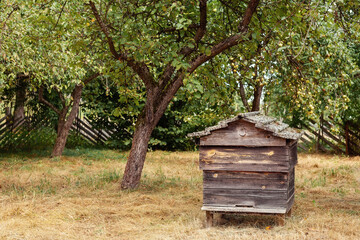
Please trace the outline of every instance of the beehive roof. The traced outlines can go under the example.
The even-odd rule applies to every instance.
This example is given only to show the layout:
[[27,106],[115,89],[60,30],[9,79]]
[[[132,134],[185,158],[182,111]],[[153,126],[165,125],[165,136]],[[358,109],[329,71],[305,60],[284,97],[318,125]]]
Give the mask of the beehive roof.
[[228,127],[228,124],[236,121],[240,119],[249,122],[254,123],[256,128],[262,129],[271,132],[273,136],[276,136],[281,138],[288,139],[298,140],[303,135],[303,131],[294,128],[290,128],[288,124],[282,122],[273,117],[262,115],[258,112],[250,112],[246,113],[241,113],[236,116],[232,118],[220,121],[217,125],[206,128],[205,130],[188,134],[188,137],[200,137],[210,135],[212,131]]

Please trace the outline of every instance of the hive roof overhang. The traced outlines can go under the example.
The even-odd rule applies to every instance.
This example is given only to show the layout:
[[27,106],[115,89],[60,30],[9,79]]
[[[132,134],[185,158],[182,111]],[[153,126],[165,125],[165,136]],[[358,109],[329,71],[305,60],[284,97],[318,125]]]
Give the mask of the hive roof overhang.
[[228,127],[228,124],[236,121],[241,119],[247,122],[254,123],[256,128],[262,129],[271,132],[273,136],[274,136],[286,139],[299,140],[304,132],[301,130],[289,127],[289,125],[280,121],[273,117],[262,115],[258,112],[249,112],[247,113],[241,113],[236,116],[232,118],[220,121],[217,125],[209,127],[202,131],[191,133],[186,136],[191,137],[200,137],[210,135],[212,131]]

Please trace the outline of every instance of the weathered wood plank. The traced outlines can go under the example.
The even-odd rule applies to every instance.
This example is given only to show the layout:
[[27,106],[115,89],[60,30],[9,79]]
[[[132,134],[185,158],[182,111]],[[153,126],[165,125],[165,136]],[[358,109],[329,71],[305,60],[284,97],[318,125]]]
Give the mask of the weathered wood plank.
[[285,208],[250,208],[244,207],[246,208],[241,207],[237,207],[210,205],[205,205],[200,209],[206,211],[218,212],[237,213],[255,213],[274,214],[285,214],[287,209]]
[[303,151],[307,151],[307,148],[302,144],[298,144],[298,147],[302,149]]
[[94,139],[90,137],[91,136],[85,133],[85,135],[80,128],[79,130],[80,130],[79,132],[78,130],[73,124],[71,127],[72,130],[77,131],[82,135],[85,139],[96,145],[97,144],[96,140],[92,140]]
[[339,147],[332,143],[324,137],[322,136],[318,133],[309,127],[305,125],[304,125],[311,133],[315,135],[335,150],[339,152],[345,153],[345,151]]
[[206,211],[206,227],[208,228],[213,226],[213,214],[214,216],[213,212],[209,211]]
[[287,211],[288,213],[291,209],[294,203],[295,198],[295,194],[294,194],[291,196],[290,197],[287,204]]
[[[207,170],[218,170],[241,171],[271,172],[285,172],[289,171],[296,161],[296,157],[293,152],[297,150],[294,144],[291,148],[285,147],[258,147],[254,148],[242,147],[234,147],[206,146],[200,147],[200,169]],[[293,157],[293,163],[291,163],[290,157]]]
[[265,189],[260,191],[251,189],[224,189],[208,188],[204,188],[203,190],[204,194],[207,194],[215,196],[226,196],[240,198],[246,197],[250,197],[268,199],[287,199],[287,190],[267,190]]
[[232,189],[248,189],[257,190],[261,191],[266,189],[267,190],[287,190],[289,183],[289,178],[288,173],[266,173],[244,172],[238,172],[216,171],[204,171],[204,179],[203,186],[207,189],[211,188]]
[[290,164],[287,162],[281,162],[277,163],[275,162],[268,164],[261,162],[257,164],[255,163],[242,164],[236,163],[237,164],[229,163],[219,163],[205,164],[204,162],[200,162],[200,169],[204,170],[233,171],[249,171],[256,172],[254,171],[261,172],[288,172],[291,168]]
[[289,156],[291,156],[291,152],[289,150],[293,148],[283,147],[243,147],[221,146],[200,146],[200,159],[207,159],[211,158],[216,159],[225,159],[234,158],[241,159],[246,160],[244,159],[255,160],[268,160],[287,161],[289,160]]
[[295,144],[289,149],[290,157],[290,164],[293,168],[298,162],[297,151],[297,144]]
[[255,124],[247,122],[243,120],[239,120],[230,124],[226,128],[215,130],[209,135],[200,138],[200,146],[286,146],[286,139],[281,138],[273,136],[271,132],[261,129],[255,128]]
[[[311,147],[312,143],[310,141],[303,137],[301,137],[300,140],[307,145],[310,145]],[[305,133],[304,134],[305,136]]]
[[106,141],[109,139],[101,133],[102,132],[95,129],[90,126],[85,122],[80,119],[81,118],[76,118],[76,121],[89,131],[93,133],[93,135],[95,135],[98,139],[99,137],[102,141]]
[[232,179],[225,179],[221,181],[214,179],[210,180],[208,180],[204,181],[204,188],[208,188],[206,189],[212,188],[233,189],[246,189],[261,190],[265,189],[272,190],[286,190],[288,186],[288,182],[283,181],[281,182],[268,182],[264,183],[264,181],[258,180],[242,180],[236,179],[239,181],[235,181]]
[[249,190],[227,189],[207,189],[205,188],[203,192],[203,201],[204,205],[213,204],[228,205],[240,207],[255,207],[264,208],[279,207],[286,208],[287,206],[288,194],[286,190],[279,190],[275,191],[263,190],[262,191],[256,190]]
[[251,172],[231,171],[203,171],[204,173],[204,177],[205,179],[215,177],[213,176],[215,173],[217,178],[227,179],[225,178],[234,179],[241,179],[239,180],[248,179],[257,179],[265,181],[269,180],[286,181],[290,178],[288,173],[268,172]]

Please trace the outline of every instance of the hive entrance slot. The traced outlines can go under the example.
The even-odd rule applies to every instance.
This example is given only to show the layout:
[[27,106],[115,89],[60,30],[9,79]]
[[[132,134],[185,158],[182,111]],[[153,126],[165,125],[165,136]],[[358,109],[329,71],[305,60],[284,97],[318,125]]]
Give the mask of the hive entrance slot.
[[236,204],[235,207],[251,208],[255,207],[254,206],[249,204]]

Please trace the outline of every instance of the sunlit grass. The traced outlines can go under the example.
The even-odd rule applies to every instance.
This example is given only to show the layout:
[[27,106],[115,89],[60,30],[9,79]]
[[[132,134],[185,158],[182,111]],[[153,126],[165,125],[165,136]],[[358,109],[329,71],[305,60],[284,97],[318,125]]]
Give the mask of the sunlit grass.
[[227,215],[222,219],[218,214],[215,219],[216,226],[210,229],[204,229],[204,213],[200,210],[202,203],[202,174],[198,167],[198,152],[148,152],[140,187],[133,191],[120,191],[120,182],[126,162],[127,153],[110,150],[81,149],[65,150],[63,158],[57,159],[48,158],[45,151],[17,154],[0,154],[0,239],[222,239],[359,239],[360,215],[360,157],[352,158],[337,156],[300,154],[296,172],[296,198],[292,217],[287,219],[284,226],[279,225],[279,217],[258,215]]

